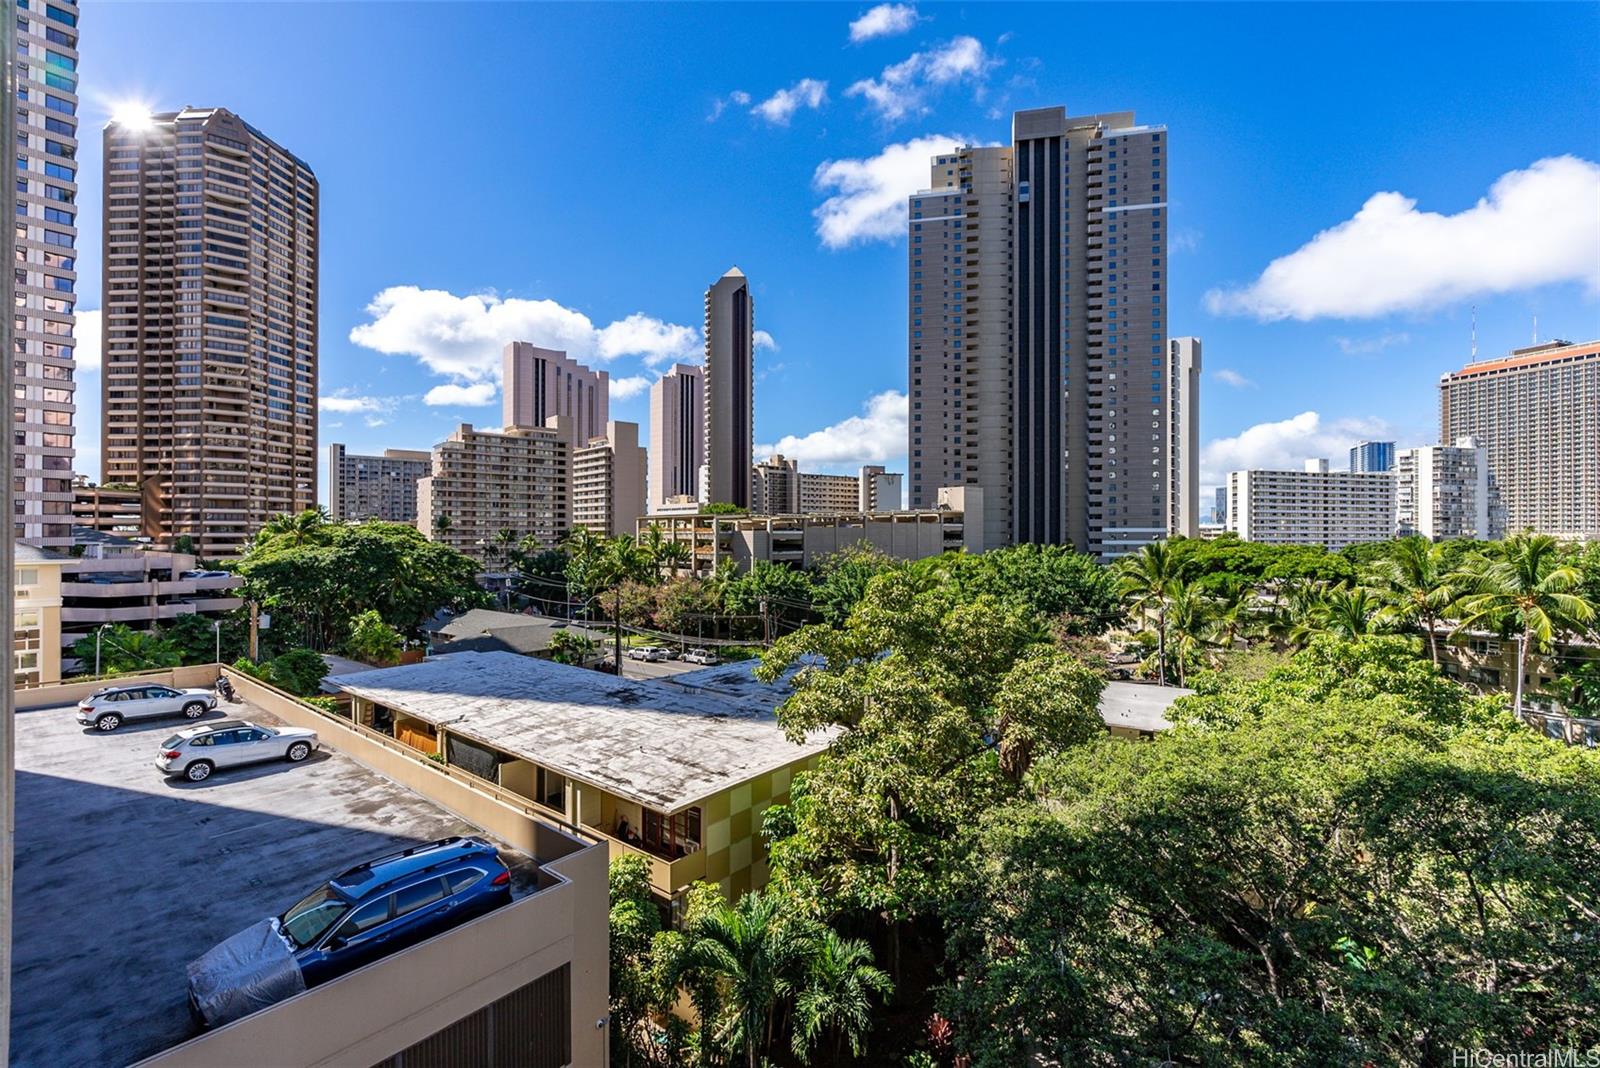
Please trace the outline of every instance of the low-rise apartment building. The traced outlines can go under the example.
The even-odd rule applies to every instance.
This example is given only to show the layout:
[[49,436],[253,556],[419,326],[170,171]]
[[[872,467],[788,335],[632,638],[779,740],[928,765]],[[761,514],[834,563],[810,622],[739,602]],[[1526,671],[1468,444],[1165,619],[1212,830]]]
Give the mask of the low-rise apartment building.
[[445,768],[540,815],[611,843],[611,855],[640,854],[650,863],[652,888],[664,899],[673,900],[694,881],[707,879],[733,898],[765,884],[769,873],[759,827],[767,806],[786,802],[794,773],[811,768],[832,739],[828,732],[815,732],[800,744],[788,741],[773,712],[788,690],[783,684],[762,685],[746,674],[735,682],[719,682],[718,668],[665,680],[629,679],[505,652],[465,652],[436,657],[417,664],[333,677],[327,681],[351,698],[353,721],[442,761]]
[[1393,468],[1396,481],[1396,536],[1420,535],[1435,541],[1459,539],[1495,540],[1504,536],[1504,510],[1499,499],[1497,485],[1490,471],[1486,449],[1477,445],[1472,436],[1464,436],[1452,446],[1438,445],[1403,449],[1395,453]]
[[893,512],[902,510],[904,506],[903,485],[904,477],[902,473],[888,472],[882,465],[866,465],[861,468],[859,476],[859,493],[856,509],[863,512]]
[[59,682],[61,675],[61,642],[62,570],[69,557],[16,541],[14,558],[13,683],[17,688],[38,686]]
[[343,444],[333,443],[328,446],[328,491],[327,506],[331,518],[341,521],[356,521],[375,519],[392,522],[413,523],[417,517],[417,481],[431,472],[431,455],[428,451],[388,449],[381,455],[349,454]]
[[1387,540],[1393,536],[1395,511],[1395,478],[1391,473],[1329,471],[1327,459],[1307,461],[1303,471],[1250,470],[1230,472],[1228,490],[1228,527],[1244,540],[1275,544],[1321,545],[1332,551],[1354,544]]
[[865,544],[895,559],[914,560],[953,551],[982,552],[982,527],[966,522],[967,513],[958,508],[880,513],[852,511],[831,514],[729,515],[700,513],[689,515],[656,514],[640,521],[636,534],[643,536],[650,525],[656,525],[667,539],[684,543],[690,551],[690,573],[699,576],[711,575],[724,559],[743,572],[759,561],[788,564],[800,568],[812,567],[821,557]]
[[751,476],[750,513],[758,515],[793,514],[801,511],[800,475],[797,461],[775,454],[753,466]]
[[861,482],[857,476],[839,475],[801,472],[799,476],[799,511],[808,514],[828,514],[853,512],[860,509]]
[[611,421],[606,424],[606,433],[574,449],[572,463],[572,526],[587,528],[602,536],[632,535],[638,518],[646,513],[646,450],[639,446],[639,427],[638,423]]
[[554,548],[571,528],[571,474],[570,424],[565,416],[554,416],[545,427],[510,427],[503,431],[475,430],[471,424],[462,424],[433,449],[431,474],[417,481],[418,507],[417,526],[425,535],[481,560],[501,530],[511,530],[519,540],[530,535],[543,547]]

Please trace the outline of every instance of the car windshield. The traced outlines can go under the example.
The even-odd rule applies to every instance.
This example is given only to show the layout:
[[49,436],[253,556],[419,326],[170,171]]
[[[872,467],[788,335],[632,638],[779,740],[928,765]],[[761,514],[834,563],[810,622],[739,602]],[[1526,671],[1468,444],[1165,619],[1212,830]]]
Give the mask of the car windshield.
[[165,750],[174,748],[184,740],[182,735],[173,735],[161,743],[161,748]]
[[298,948],[303,948],[318,940],[347,910],[347,902],[336,894],[326,885],[314,891],[288,910],[281,918],[282,930]]

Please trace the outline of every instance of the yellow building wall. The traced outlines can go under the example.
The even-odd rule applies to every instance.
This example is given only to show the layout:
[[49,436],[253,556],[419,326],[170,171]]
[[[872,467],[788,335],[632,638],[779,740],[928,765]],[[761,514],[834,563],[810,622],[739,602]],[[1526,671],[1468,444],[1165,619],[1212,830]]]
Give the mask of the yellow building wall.
[[765,812],[772,804],[787,804],[794,774],[815,767],[818,757],[812,756],[759,777],[702,803],[702,850],[705,855],[705,880],[717,884],[730,901],[765,885],[769,878],[766,850],[760,831]]
[[[15,650],[13,656],[14,677],[20,686],[25,677],[30,685],[45,685],[59,683],[61,679],[61,563],[18,562],[14,570],[15,605],[14,642],[26,632],[38,631],[38,649]],[[26,669],[20,668],[18,655],[23,652],[36,653],[36,669]],[[31,678],[37,670],[37,680]],[[31,625],[35,619],[38,626]]]

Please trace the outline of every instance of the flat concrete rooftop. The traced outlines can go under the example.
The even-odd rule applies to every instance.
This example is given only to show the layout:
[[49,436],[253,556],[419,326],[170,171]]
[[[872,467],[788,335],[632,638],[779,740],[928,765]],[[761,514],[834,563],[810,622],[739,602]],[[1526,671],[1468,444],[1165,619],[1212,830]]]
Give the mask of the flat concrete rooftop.
[[1098,708],[1103,721],[1108,726],[1144,731],[1164,731],[1172,726],[1165,713],[1177,699],[1194,693],[1193,689],[1122,681],[1107,681]]
[[695,688],[684,684],[700,672],[685,673],[672,680],[632,679],[503,652],[466,652],[440,656],[415,664],[334,677],[327,681],[345,691],[622,797],[668,814],[825,749],[832,735],[817,731],[800,746],[788,741],[776,720],[774,689],[750,681],[746,687]]
[[[106,736],[79,726],[69,705],[16,714],[16,846],[11,1064],[124,1066],[193,1036],[186,1005],[186,965],[220,940],[263,918],[279,913],[336,872],[382,853],[453,834],[483,833],[430,801],[326,747],[300,766],[276,762],[219,772],[203,783],[164,779],[152,763],[160,742],[188,723],[180,719],[132,724]],[[537,866],[501,845],[519,895],[533,890]],[[276,725],[274,717],[242,701],[209,715]]]

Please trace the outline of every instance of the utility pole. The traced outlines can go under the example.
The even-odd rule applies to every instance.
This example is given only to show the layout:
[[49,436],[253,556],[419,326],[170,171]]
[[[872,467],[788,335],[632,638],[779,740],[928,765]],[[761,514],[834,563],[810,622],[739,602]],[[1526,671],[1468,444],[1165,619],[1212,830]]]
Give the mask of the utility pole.
[[253,662],[257,662],[259,653],[258,646],[259,624],[259,605],[253,599],[249,604],[249,659]]
[[216,654],[215,652],[216,663],[221,664],[220,647],[220,619],[214,619],[213,623],[216,641]]
[[614,657],[616,668],[616,673],[619,678],[623,677],[622,636],[622,631],[620,619],[621,591],[621,582],[619,581],[615,590],[614,613]]
[[96,640],[95,675],[96,679],[100,679],[102,662],[101,653],[101,641],[106,624],[102,624],[95,632]]
[[759,609],[761,616],[763,635],[763,645],[771,645],[770,625],[768,613],[768,601],[763,597],[759,602]]

